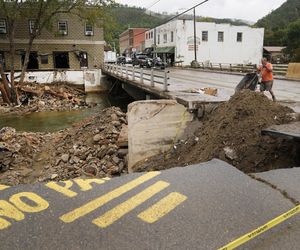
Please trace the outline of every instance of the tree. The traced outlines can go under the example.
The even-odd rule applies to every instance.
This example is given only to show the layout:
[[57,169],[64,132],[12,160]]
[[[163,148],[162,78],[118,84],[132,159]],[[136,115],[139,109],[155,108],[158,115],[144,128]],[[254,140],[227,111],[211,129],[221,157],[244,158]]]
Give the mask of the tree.
[[34,40],[34,39],[38,37],[44,29],[51,29],[54,19],[60,14],[65,14],[76,15],[93,24],[104,26],[104,21],[109,15],[108,9],[114,4],[114,0],[34,0],[0,0],[0,15],[6,19],[8,30],[9,49],[10,57],[10,86],[4,75],[3,69],[0,64],[0,73],[2,77],[2,84],[0,84],[0,89],[4,101],[8,103],[18,104],[19,103],[15,81],[15,56],[16,52],[15,45],[15,33],[17,21],[24,19],[32,19],[33,23],[33,26],[29,35],[26,49],[24,62],[19,82],[20,83],[24,82],[25,73],[27,69],[30,54]]
[[290,24],[287,29],[287,44],[286,53],[290,55],[292,61],[296,62],[300,62],[300,18],[299,20]]

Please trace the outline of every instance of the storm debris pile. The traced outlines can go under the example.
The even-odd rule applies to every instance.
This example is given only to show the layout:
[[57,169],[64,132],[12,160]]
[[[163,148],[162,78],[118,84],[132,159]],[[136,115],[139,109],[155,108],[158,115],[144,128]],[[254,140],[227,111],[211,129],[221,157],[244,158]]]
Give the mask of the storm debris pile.
[[4,103],[0,103],[0,113],[9,113],[24,114],[33,112],[52,111],[64,111],[76,109],[86,107],[88,107],[84,99],[85,95],[84,91],[76,87],[72,87],[65,83],[55,83],[47,85],[38,84],[34,83],[25,83],[18,86],[19,99],[21,104],[17,106],[10,106]]
[[103,111],[102,113],[94,117],[90,118],[70,129],[66,131],[56,144],[56,151],[53,153],[51,163],[52,169],[61,178],[66,179],[73,178],[82,175],[93,177],[100,177],[116,175],[127,172],[127,149],[122,149],[116,144],[123,124],[127,124],[126,115],[118,108],[113,107]]
[[117,143],[122,126],[127,124],[126,114],[122,112],[119,108],[112,107],[102,111],[98,114],[76,124],[72,127],[55,133],[17,133],[13,128],[3,128],[0,132],[0,183],[14,185],[24,183],[32,183],[40,181],[59,180],[65,180],[83,176],[91,178],[119,175],[127,172],[127,148],[120,148]]
[[26,133],[28,132],[20,133],[16,133],[16,130],[13,128],[5,127],[0,130],[0,173],[7,172],[17,169],[17,171],[13,171],[13,175],[7,175],[6,177],[8,183],[13,183],[18,182],[19,175],[20,176],[26,175],[33,171],[32,169],[27,167],[33,165],[34,156],[40,152],[40,145],[46,142],[47,134],[37,133]]
[[280,138],[275,139],[270,137],[261,135],[261,130],[272,125],[293,122],[292,110],[277,103],[272,102],[262,94],[246,90],[236,94],[227,102],[220,105],[209,117],[197,131],[194,136],[180,142],[174,147],[173,151],[163,156],[156,156],[145,162],[140,163],[137,167],[137,171],[146,170],[158,170],[172,167],[189,165],[210,160],[216,158],[226,161],[244,172],[256,172],[285,167],[294,166],[296,153],[294,148],[293,143]]

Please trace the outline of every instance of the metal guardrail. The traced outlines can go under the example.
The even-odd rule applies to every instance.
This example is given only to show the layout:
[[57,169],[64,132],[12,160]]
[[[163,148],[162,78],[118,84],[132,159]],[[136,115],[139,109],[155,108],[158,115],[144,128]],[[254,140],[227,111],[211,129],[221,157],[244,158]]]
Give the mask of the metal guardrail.
[[[221,71],[238,72],[252,72],[257,69],[258,66],[255,64],[236,64],[208,63],[200,63],[200,68],[204,69],[217,70]],[[288,64],[273,64],[273,71],[275,75],[286,75],[287,73],[288,68]]]
[[153,68],[149,70],[145,70],[144,68],[140,68],[132,66],[125,65],[124,67],[123,65],[109,64],[105,63],[103,66],[104,71],[106,71],[121,78],[135,82],[137,82],[143,84],[149,82],[151,87],[155,87],[155,84],[159,84],[163,85],[163,91],[168,91],[168,84],[169,76],[168,78],[169,71],[166,70],[162,71],[157,71],[153,69]]

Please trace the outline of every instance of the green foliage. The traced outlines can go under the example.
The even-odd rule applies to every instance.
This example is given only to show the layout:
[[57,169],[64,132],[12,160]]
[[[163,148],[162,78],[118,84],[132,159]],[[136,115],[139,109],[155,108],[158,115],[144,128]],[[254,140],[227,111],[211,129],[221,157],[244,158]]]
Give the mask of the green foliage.
[[286,34],[287,40],[287,47],[286,51],[290,56],[291,54],[291,60],[296,62],[300,62],[300,18],[299,20],[290,24],[287,29],[287,36]]
[[239,26],[244,26],[244,25],[248,26],[248,25],[245,21],[237,19],[233,19],[225,18],[221,19],[219,18],[205,17],[204,17],[197,18],[197,21],[202,22],[213,22],[219,24],[223,24],[223,23]]
[[298,0],[288,0],[277,9],[271,12],[270,14],[263,18],[259,20],[256,24],[258,27],[263,27],[274,32],[275,32],[280,29],[287,27],[290,23],[295,21],[299,19],[300,17],[300,1]]
[[[105,39],[108,44],[113,48],[115,44],[118,50],[119,42],[119,35],[124,31],[129,28],[152,28],[160,25],[167,21],[171,16],[154,13],[148,13],[145,9],[137,7],[130,7],[126,5],[121,5],[117,6],[114,6],[111,10],[112,17],[115,21],[115,23],[109,22],[110,24],[105,31]],[[219,19],[207,17],[199,17],[198,21],[208,22],[225,23],[229,23],[235,25],[248,25],[243,21],[239,20],[225,19]],[[188,19],[192,19],[194,17],[191,15],[184,15],[184,18]]]
[[300,62],[300,0],[288,0],[277,9],[273,11],[265,17],[259,20],[256,24],[257,27],[265,27],[265,39],[264,43],[268,46],[287,46],[285,53],[288,54],[291,60]]
[[115,45],[118,50],[119,42],[119,35],[124,31],[129,28],[152,28],[161,24],[164,20],[165,16],[155,14],[151,15],[146,14],[145,9],[136,7],[129,7],[125,5],[114,6],[114,7],[110,9],[111,16],[111,20],[114,20],[114,22],[111,21],[105,28],[105,41],[113,48]]

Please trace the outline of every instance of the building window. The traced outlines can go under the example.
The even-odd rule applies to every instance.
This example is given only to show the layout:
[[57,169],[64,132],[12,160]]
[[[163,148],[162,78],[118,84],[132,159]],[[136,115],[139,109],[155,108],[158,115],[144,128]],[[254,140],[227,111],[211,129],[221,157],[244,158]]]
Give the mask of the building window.
[[158,34],[158,44],[160,44],[160,34]]
[[242,42],[243,34],[242,32],[238,32],[237,35],[237,42]]
[[146,33],[146,40],[150,39],[149,38],[149,33]]
[[163,37],[163,42],[166,43],[167,43],[167,34],[164,34]]
[[58,33],[61,35],[67,35],[68,33],[68,26],[67,21],[59,21],[58,24]]
[[94,34],[93,25],[86,23],[85,26],[85,35],[88,36],[93,36]]
[[153,37],[153,31],[151,31],[151,40]]
[[223,42],[224,40],[224,32],[218,32],[218,42]]
[[41,60],[41,64],[48,64],[48,55],[42,55],[40,56]]
[[208,31],[202,31],[202,41],[207,42],[208,40]]
[[7,29],[6,20],[4,19],[0,19],[0,34],[6,34],[7,33]]
[[[35,26],[35,20],[29,20],[29,30],[30,34],[32,34],[34,30]],[[36,28],[36,34],[38,32],[38,28]]]
[[171,35],[171,42],[174,42],[174,32],[172,30]]
[[69,53],[67,52],[53,52],[54,64],[54,68],[63,69],[70,68],[69,63]]

